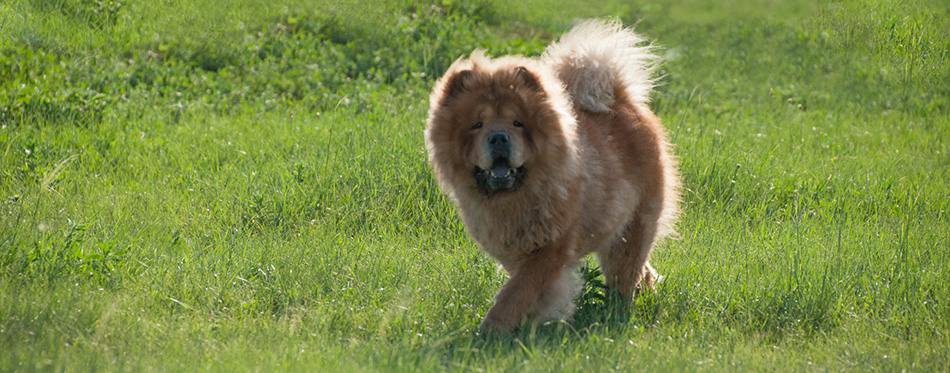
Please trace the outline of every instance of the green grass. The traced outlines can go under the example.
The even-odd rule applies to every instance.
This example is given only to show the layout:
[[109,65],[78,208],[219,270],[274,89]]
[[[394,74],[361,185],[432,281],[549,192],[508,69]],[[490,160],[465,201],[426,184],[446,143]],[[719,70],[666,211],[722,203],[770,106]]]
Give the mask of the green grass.
[[[940,371],[950,359],[950,186],[950,10],[944,2],[868,0],[814,5],[809,2],[600,1],[585,5],[532,1],[514,7],[498,1],[393,1],[366,7],[356,2],[279,0],[268,2],[114,2],[83,0],[12,1],[0,5],[0,370],[518,370],[881,370]],[[617,16],[656,42],[665,58],[653,103],[676,145],[685,186],[678,239],[662,242],[652,261],[667,278],[657,292],[643,295],[628,313],[605,304],[595,263],[585,273],[590,279],[574,322],[523,329],[506,338],[483,340],[474,331],[505,277],[471,239],[429,172],[422,136],[430,86],[455,58],[479,46],[494,54],[537,54],[577,17]]]

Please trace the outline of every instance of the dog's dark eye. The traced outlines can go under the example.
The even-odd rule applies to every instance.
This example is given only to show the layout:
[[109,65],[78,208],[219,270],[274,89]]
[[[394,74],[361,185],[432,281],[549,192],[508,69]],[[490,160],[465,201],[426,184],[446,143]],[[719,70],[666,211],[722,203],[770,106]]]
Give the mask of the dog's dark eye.
[[482,122],[478,122],[470,128],[473,130],[478,129],[482,127],[483,125],[483,123]]
[[514,123],[513,123],[515,127],[522,127],[525,125],[522,122],[518,121],[514,121]]

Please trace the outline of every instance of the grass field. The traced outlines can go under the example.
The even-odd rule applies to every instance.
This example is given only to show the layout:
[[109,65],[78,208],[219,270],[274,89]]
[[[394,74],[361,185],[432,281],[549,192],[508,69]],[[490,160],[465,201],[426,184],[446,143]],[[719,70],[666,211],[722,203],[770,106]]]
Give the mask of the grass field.
[[[393,0],[368,7],[357,1],[196,1],[12,0],[0,4],[0,371],[67,370],[462,371],[755,370],[946,371],[950,348],[950,5],[941,0],[783,1],[594,1],[581,5],[538,0],[511,5],[491,0]],[[654,41],[664,58],[653,103],[676,145],[685,187],[678,239],[661,242],[652,262],[667,278],[655,293],[643,294],[628,313],[606,305],[595,261],[584,271],[589,280],[574,322],[523,328],[507,338],[483,339],[474,332],[505,277],[470,238],[428,169],[422,135],[430,86],[453,60],[479,46],[494,54],[536,54],[578,17],[617,16]]]

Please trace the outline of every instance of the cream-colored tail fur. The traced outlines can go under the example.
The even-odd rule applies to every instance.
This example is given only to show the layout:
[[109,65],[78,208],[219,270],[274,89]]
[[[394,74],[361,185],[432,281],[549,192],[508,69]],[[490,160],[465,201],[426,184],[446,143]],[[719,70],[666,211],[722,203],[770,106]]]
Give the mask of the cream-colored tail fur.
[[576,105],[582,109],[594,112],[609,112],[615,100],[615,89],[622,89],[634,103],[649,103],[649,94],[654,86],[653,69],[657,56],[652,53],[654,47],[643,44],[645,39],[616,20],[588,20],[576,26],[562,36],[559,41],[550,45],[546,50],[543,56],[544,61],[556,71]]

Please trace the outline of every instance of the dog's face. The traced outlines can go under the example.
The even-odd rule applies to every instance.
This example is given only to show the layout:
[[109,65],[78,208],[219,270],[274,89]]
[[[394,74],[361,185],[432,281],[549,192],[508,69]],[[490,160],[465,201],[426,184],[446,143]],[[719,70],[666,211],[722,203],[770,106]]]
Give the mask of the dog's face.
[[490,72],[467,69],[448,73],[443,79],[443,88],[440,97],[434,97],[435,102],[431,113],[427,137],[433,162],[437,169],[448,167],[444,172],[452,173],[453,182],[459,178],[468,177],[473,187],[488,197],[518,190],[529,176],[530,166],[538,151],[537,137],[545,126],[543,115],[539,115],[538,102],[543,102],[543,92],[535,76],[523,67],[515,66]]
[[528,154],[525,144],[526,129],[524,123],[529,117],[526,109],[520,99],[511,93],[499,92],[487,87],[464,93],[466,97],[458,103],[462,110],[455,119],[461,155],[472,167],[472,174],[479,190],[488,195],[517,189],[523,183],[525,175],[525,159]]

